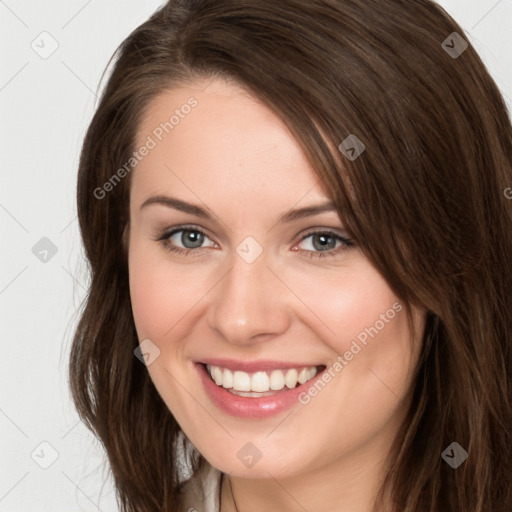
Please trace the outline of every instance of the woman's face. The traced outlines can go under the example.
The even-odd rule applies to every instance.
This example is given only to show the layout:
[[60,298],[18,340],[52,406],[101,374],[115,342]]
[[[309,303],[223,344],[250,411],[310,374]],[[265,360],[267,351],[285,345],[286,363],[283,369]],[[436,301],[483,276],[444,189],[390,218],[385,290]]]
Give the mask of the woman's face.
[[[413,341],[404,307],[358,246],[347,244],[343,221],[334,209],[305,210],[299,215],[292,212],[329,203],[330,198],[288,129],[266,106],[234,86],[216,79],[213,83],[199,82],[168,91],[152,101],[138,131],[138,156],[131,178],[129,245],[130,292],[136,328],[153,384],[190,440],[212,465],[224,472],[249,478],[290,477],[345,462],[383,459],[406,409],[407,394],[419,352],[419,341]],[[269,389],[271,395],[260,390],[258,396],[241,397],[227,390],[232,384],[241,389]],[[424,316],[414,310],[418,340],[424,328]],[[219,385],[206,376],[203,363],[213,364]],[[322,373],[300,372],[303,367],[326,369]],[[296,388],[296,377],[313,378]]]

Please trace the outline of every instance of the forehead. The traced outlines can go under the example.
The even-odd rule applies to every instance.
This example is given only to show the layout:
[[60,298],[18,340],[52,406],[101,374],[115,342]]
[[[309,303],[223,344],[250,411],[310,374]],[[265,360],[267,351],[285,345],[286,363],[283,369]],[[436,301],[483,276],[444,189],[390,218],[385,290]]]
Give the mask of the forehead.
[[319,180],[300,146],[282,120],[267,106],[236,85],[216,79],[212,82],[193,82],[161,93],[151,101],[142,118],[136,137],[136,148],[151,147],[136,165],[132,174],[132,191],[136,196],[187,188],[186,194],[190,197],[191,192],[200,197],[222,189],[226,198],[238,196],[255,199],[257,192],[267,197],[280,194],[284,199],[293,204],[309,191],[318,198],[326,195],[311,190],[319,184]]

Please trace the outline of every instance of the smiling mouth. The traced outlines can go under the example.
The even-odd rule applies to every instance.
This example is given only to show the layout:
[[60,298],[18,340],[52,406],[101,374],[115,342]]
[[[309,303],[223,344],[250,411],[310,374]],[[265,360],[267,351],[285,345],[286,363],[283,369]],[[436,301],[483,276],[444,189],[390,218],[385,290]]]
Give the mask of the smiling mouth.
[[235,395],[246,397],[258,397],[269,396],[294,389],[304,384],[326,369],[325,365],[312,366],[270,370],[264,371],[248,372],[237,370],[234,371],[224,367],[202,363],[202,364],[210,378],[216,385]]

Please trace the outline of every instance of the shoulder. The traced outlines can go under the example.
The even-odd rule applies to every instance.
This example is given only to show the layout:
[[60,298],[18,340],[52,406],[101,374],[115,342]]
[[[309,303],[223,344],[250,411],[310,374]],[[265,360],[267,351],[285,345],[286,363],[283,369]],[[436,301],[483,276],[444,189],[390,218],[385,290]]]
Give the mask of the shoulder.
[[179,506],[177,512],[219,512],[220,508],[220,486],[222,473],[207,462],[198,471],[187,480],[183,482],[180,486],[178,501]]

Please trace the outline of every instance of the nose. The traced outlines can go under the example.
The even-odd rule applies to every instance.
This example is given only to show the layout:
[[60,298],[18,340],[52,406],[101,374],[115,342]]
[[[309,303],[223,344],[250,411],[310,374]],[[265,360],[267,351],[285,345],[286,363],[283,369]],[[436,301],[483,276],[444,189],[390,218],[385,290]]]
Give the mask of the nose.
[[257,341],[269,340],[283,333],[288,329],[290,322],[290,306],[287,302],[289,296],[284,285],[267,266],[265,250],[255,261],[248,263],[236,254],[232,257],[230,270],[212,291],[211,301],[208,314],[208,325],[230,343],[241,345],[252,344]]

